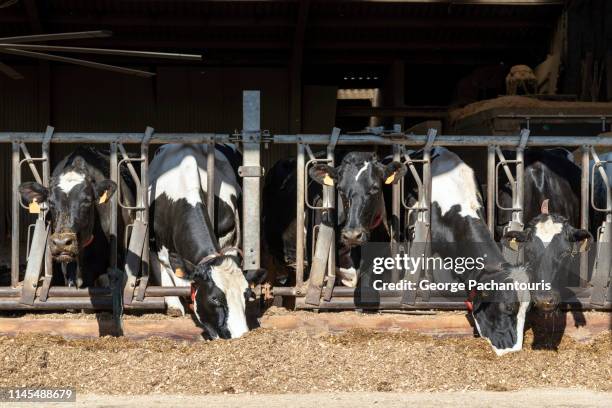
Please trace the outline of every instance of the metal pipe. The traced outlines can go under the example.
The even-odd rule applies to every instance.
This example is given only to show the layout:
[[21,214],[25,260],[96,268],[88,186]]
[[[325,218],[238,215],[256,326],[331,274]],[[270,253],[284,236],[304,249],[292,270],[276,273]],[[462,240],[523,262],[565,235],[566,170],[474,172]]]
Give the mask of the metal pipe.
[[297,175],[297,185],[296,189],[297,193],[296,202],[296,287],[300,289],[304,281],[304,254],[305,250],[304,246],[305,242],[305,216],[304,212],[305,208],[305,190],[306,188],[304,180],[305,170],[305,151],[304,144],[300,143],[297,146],[297,167],[296,171]]
[[[590,182],[589,177],[590,155],[589,146],[584,145],[581,149],[581,160],[582,164],[581,173],[581,194],[580,217],[580,225],[582,229],[589,230],[589,212],[590,208],[589,199],[589,192]],[[588,277],[589,273],[588,266],[589,260],[587,251],[580,254],[580,286],[586,286],[588,283]]]
[[215,225],[215,159],[215,146],[214,142],[207,144],[207,207],[210,220],[214,229]]
[[[451,147],[455,146],[480,147],[492,144],[502,147],[509,147],[516,148],[521,140],[519,136],[495,136],[473,135],[438,135],[433,145]],[[406,146],[422,147],[427,141],[427,135],[388,135],[383,136],[367,134],[345,135],[339,136],[338,145],[389,145],[398,144]],[[557,146],[579,147],[585,144],[606,147],[612,147],[612,138],[598,137],[541,136],[530,136],[526,146],[559,147]],[[312,145],[327,145],[330,136],[323,134],[300,134],[296,135],[273,135],[273,141],[277,144],[293,144],[301,142]]]
[[30,169],[34,177],[36,182],[42,185],[43,184],[43,180],[40,175],[34,163],[34,161],[41,161],[45,160],[42,158],[36,159],[38,160],[33,160],[33,159],[29,152],[25,143],[20,143],[20,147],[23,153],[25,158],[22,162],[24,161],[27,162]]
[[[401,196],[401,180],[392,185],[392,206],[391,231],[391,253],[392,257],[396,256],[398,252],[398,245],[400,238],[400,214],[402,197]],[[393,160],[397,162],[401,162],[400,145],[393,144]],[[397,268],[393,268],[391,278],[393,282],[398,282],[400,279],[400,270]]]
[[496,176],[495,171],[496,159],[495,154],[496,146],[492,145],[489,145],[487,151],[487,223],[489,231],[492,237],[494,237],[495,231],[495,193],[497,188],[496,183]]
[[19,260],[20,232],[20,200],[19,187],[21,183],[20,151],[19,143],[18,141],[13,141],[12,144],[12,220],[11,243],[11,287],[17,287],[19,282],[19,272],[20,264]]
[[[337,215],[336,206],[336,191],[335,186],[325,186],[323,189],[323,197],[324,205],[332,210],[329,210],[330,220],[334,229],[328,257],[327,270],[328,279],[330,279],[329,286],[331,288],[335,287],[336,263],[336,240],[335,236],[336,232]],[[335,143],[328,145],[327,151],[327,158],[330,167],[335,167]],[[338,128],[338,135],[340,131]]]
[[[27,305],[20,303],[18,299],[10,298],[0,298],[0,310],[63,310],[67,309],[112,310],[112,301],[111,297],[91,299],[83,298],[57,297],[59,298],[50,298],[43,302],[39,300],[35,300],[33,305]],[[146,299],[141,302],[134,301],[129,305],[125,305],[126,309],[151,310],[163,310],[165,307],[164,298],[157,298],[155,299]]]
[[[55,132],[53,136],[53,143],[94,143],[109,144],[113,142],[132,144],[140,144],[142,141],[142,133],[86,132]],[[173,143],[194,144],[209,143],[213,142],[222,143],[229,143],[231,138],[230,134],[202,133],[157,133],[150,139],[150,144],[162,144]],[[0,132],[0,143],[8,143],[14,140],[26,140],[30,143],[42,143],[45,133],[43,132]]]
[[[117,194],[113,194],[110,199],[110,243],[111,247],[110,258],[110,266],[113,270],[117,267],[118,257],[117,259],[118,243],[118,236],[117,223],[118,219]],[[117,142],[110,143],[110,179],[117,184],[117,190],[120,189],[118,177],[118,172],[117,163],[118,159],[117,146]]]
[[[87,297],[108,297],[112,295],[112,289],[107,287],[94,287],[78,289],[74,287],[54,286],[49,289],[49,297],[74,297],[78,298]],[[153,297],[182,296],[188,297],[191,293],[191,287],[176,287],[148,286],[145,292],[146,298]],[[5,297],[21,297],[21,288],[14,288],[0,287],[0,298]],[[37,294],[38,296],[42,288],[38,288]]]
[[148,167],[149,161],[148,157],[149,153],[149,144],[154,132],[153,127],[147,127],[143,136],[141,146],[141,172],[140,176],[141,182],[139,196],[142,211],[139,210],[140,218],[145,225],[147,225],[143,247],[141,261],[141,276],[136,296],[136,301],[143,301],[145,294],[145,290],[148,284],[150,264],[149,237],[149,205],[148,188],[149,180]]

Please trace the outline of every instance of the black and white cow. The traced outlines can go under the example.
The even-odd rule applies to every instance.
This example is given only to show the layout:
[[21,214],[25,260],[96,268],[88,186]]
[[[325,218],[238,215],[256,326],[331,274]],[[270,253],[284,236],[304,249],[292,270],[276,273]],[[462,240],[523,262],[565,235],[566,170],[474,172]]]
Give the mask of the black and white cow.
[[[505,261],[499,247],[490,235],[484,217],[484,206],[474,171],[454,153],[444,148],[437,147],[432,150],[431,172],[432,176],[431,215],[431,253],[442,258],[483,258],[484,267],[464,271],[460,274],[452,273],[453,278],[466,282],[528,283],[528,278],[524,266],[512,266]],[[498,355],[522,349],[525,316],[529,305],[529,295],[527,291],[506,290],[480,291],[471,292],[471,313],[480,336],[488,340]],[[406,202],[413,206],[417,203],[417,187],[411,178],[406,180],[406,187],[404,191]],[[416,211],[411,211],[406,227],[406,236],[409,241]],[[418,159],[419,151],[410,156]],[[446,276],[444,271],[437,276]]]
[[[384,242],[390,240],[387,229],[386,210],[382,187],[386,184],[397,183],[406,172],[406,167],[398,161],[383,165],[374,152],[338,152],[337,157],[342,161],[338,167],[332,167],[326,164],[316,164],[309,169],[310,178],[321,185],[335,186],[338,192],[339,203],[337,213],[339,229],[337,244],[337,275],[341,283],[346,286],[355,287],[359,278],[360,254],[359,247],[369,241]],[[276,163],[267,175],[264,190],[264,230],[267,248],[278,262],[291,266],[295,261],[295,230],[296,209],[294,205],[286,205],[295,202],[296,192],[296,160],[285,160]],[[321,188],[312,183],[308,183],[309,201],[321,204]],[[310,219],[307,213],[305,226],[307,235],[306,246],[310,248],[312,238],[309,232],[320,220]]]
[[[581,169],[568,157],[567,152],[561,149],[526,149],[524,157],[524,186],[525,190],[524,213],[525,227],[523,231],[509,231],[501,238],[505,246],[516,251],[524,247],[524,258],[531,281],[550,283],[551,290],[538,289],[532,292],[533,305],[539,310],[547,313],[557,310],[560,302],[562,289],[567,286],[572,286],[572,275],[576,277],[579,266],[577,254],[588,250],[593,240],[591,233],[586,230],[573,227],[579,225],[580,205],[580,189]],[[500,190],[500,204],[505,207],[512,207],[512,202],[510,186],[507,182]],[[509,221],[509,212],[499,212],[498,223],[502,225]],[[514,152],[505,152],[506,158],[514,158]]]
[[[158,262],[153,262],[153,269],[163,286],[188,286],[193,283],[192,290],[193,308],[196,320],[203,327],[207,338],[237,338],[248,331],[245,307],[250,294],[249,282],[262,278],[259,270],[244,277],[238,247],[240,240],[238,205],[241,192],[234,170],[226,156],[218,148],[215,153],[215,219],[210,221],[206,204],[207,188],[207,145],[193,145],[169,144],[159,149],[149,167],[150,181],[149,190],[153,244],[152,251],[156,252]],[[184,309],[178,298],[166,298],[168,308],[184,314]]]
[[[69,286],[85,287],[92,286],[97,278],[106,273],[110,258],[110,198],[117,189],[116,183],[108,179],[109,171],[109,157],[94,148],[80,147],[66,157],[54,168],[48,189],[37,182],[24,182],[19,188],[23,203],[48,203],[52,232],[49,239],[49,247],[53,260],[61,263],[64,274],[64,283]],[[123,244],[123,230],[130,220],[130,214],[126,211],[120,211],[117,242]],[[124,203],[133,204],[134,200],[132,191],[133,185],[121,178]],[[118,251],[119,263],[123,257],[123,251]]]

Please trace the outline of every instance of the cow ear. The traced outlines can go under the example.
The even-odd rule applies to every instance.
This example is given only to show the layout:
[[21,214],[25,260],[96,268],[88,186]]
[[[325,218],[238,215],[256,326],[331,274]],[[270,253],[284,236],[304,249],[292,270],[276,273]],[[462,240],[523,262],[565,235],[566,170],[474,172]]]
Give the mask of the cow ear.
[[311,178],[320,184],[329,186],[333,186],[336,180],[337,176],[337,171],[332,167],[326,164],[320,163],[312,166],[309,170],[309,174]]
[[582,229],[574,229],[570,235],[569,240],[572,244],[573,247],[572,250],[573,253],[580,253],[588,251],[593,241],[593,238],[589,231]]
[[395,184],[406,174],[407,170],[406,166],[402,163],[394,161],[385,166],[383,173],[383,179],[385,184]]
[[36,182],[24,182],[19,187],[19,191],[23,202],[27,204],[35,203],[41,203],[46,201],[49,193],[49,189]]
[[525,244],[531,240],[531,229],[527,229],[523,231],[509,231],[505,233],[501,240],[503,246],[507,247],[514,251],[518,251],[523,248]]
[[245,271],[245,277],[248,283],[254,285],[255,285],[259,284],[263,282],[267,276],[267,271],[264,269],[258,269]]
[[107,202],[117,189],[117,184],[110,180],[106,179],[96,183],[95,189],[99,204],[103,204]]

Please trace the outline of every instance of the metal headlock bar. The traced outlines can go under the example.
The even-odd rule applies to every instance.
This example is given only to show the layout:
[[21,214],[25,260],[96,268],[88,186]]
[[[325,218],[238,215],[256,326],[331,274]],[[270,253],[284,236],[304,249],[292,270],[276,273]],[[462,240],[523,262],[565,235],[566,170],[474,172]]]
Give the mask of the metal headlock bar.
[[[512,217],[508,228],[523,229],[523,150],[529,146],[552,147],[562,146],[582,148],[581,227],[587,229],[589,208],[593,201],[588,192],[596,171],[607,182],[603,165],[607,163],[598,159],[595,147],[612,149],[612,137],[531,136],[527,130],[517,136],[439,135],[432,129],[427,135],[408,135],[397,125],[392,132],[378,131],[374,134],[342,134],[336,128],[329,134],[270,135],[260,129],[260,91],[245,91],[243,95],[243,130],[235,134],[195,133],[156,133],[149,127],[144,133],[75,133],[55,132],[51,126],[44,132],[0,133],[0,143],[11,143],[13,172],[11,270],[11,287],[0,287],[0,310],[112,309],[119,328],[122,309],[163,309],[165,296],[189,296],[189,287],[149,286],[148,165],[149,145],[168,143],[207,143],[208,174],[207,189],[208,214],[214,221],[214,143],[240,142],[243,148],[243,164],[238,171],[243,181],[242,241],[245,271],[260,268],[260,207],[262,167],[260,155],[261,143],[293,144],[297,145],[296,242],[296,283],[294,287],[274,287],[274,295],[296,297],[296,308],[315,309],[348,309],[364,306],[355,304],[355,289],[335,285],[335,264],[336,190],[332,187],[323,188],[323,204],[317,207],[307,201],[308,167],[316,162],[325,162],[334,166],[336,146],[392,146],[394,159],[405,163],[418,188],[418,202],[411,208],[404,200],[404,181],[393,185],[391,245],[393,251],[403,250],[419,256],[429,250],[431,190],[431,152],[434,146],[487,147],[487,220],[490,233],[494,233],[499,169],[503,168],[512,187]],[[22,204],[18,193],[22,166],[27,164],[36,180],[48,186],[50,174],[49,150],[51,143],[98,143],[110,145],[110,178],[120,186],[121,169],[125,166],[137,186],[135,203],[124,202],[126,195],[120,188],[111,198],[111,287],[79,289],[63,287],[51,287],[52,263],[47,244],[48,226],[45,220],[46,206],[40,202],[29,249],[24,281],[19,280],[19,221]],[[594,208],[606,215],[598,233],[597,257],[589,287],[568,288],[572,300],[586,307],[610,309],[612,297],[610,281],[612,264],[612,194],[608,185],[606,208]],[[424,308],[463,309],[463,300],[444,292],[382,291],[377,308],[406,309]],[[314,261],[310,268],[309,281],[305,282],[305,209],[309,207],[321,212],[323,222],[318,228],[314,245]],[[135,212],[135,221],[126,233],[129,248],[124,265],[118,265],[117,223],[120,209]],[[416,211],[416,222],[410,232],[410,246],[403,248],[402,212]],[[42,143],[41,158],[31,156],[25,143]],[[314,159],[310,146],[326,146],[326,159]],[[123,144],[140,144],[140,156],[130,158]],[[581,278],[588,283],[588,258],[581,257]],[[501,148],[517,149],[516,160],[505,160]],[[423,149],[423,159],[410,159],[409,149]],[[405,277],[418,282],[425,270]],[[591,156],[595,162],[592,175],[588,168]],[[37,171],[36,162],[42,164],[42,175]],[[400,279],[399,271],[395,271],[393,278]],[[134,163],[140,163],[140,171],[135,170]]]
[[[394,160],[401,159],[406,165],[418,188],[418,201],[413,207],[404,201],[404,181],[394,187],[391,224],[391,248],[395,251],[404,249],[398,244],[401,228],[399,222],[401,209],[416,212],[416,222],[411,231],[411,239],[403,239],[411,244],[407,249],[415,257],[426,253],[429,248],[430,232],[431,169],[430,164],[432,147],[437,146],[487,147],[487,224],[492,236],[495,231],[495,207],[512,212],[512,217],[505,230],[522,230],[524,226],[523,214],[524,202],[524,151],[528,146],[551,147],[579,147],[583,150],[582,168],[581,228],[588,228],[589,196],[589,159],[591,146],[612,147],[612,138],[596,137],[530,136],[529,129],[522,129],[520,136],[463,136],[447,135],[437,136],[433,130],[425,136],[403,134],[397,126],[393,132],[370,134],[345,134],[338,137],[335,144],[345,146],[384,145],[392,147]],[[296,297],[296,308],[311,309],[349,309],[364,306],[355,304],[355,289],[341,286],[334,287],[332,298],[311,296],[313,270],[318,258],[324,258],[327,253],[323,251],[318,254],[315,247],[309,282],[304,282],[304,207],[322,211],[329,210],[325,203],[318,207],[307,200],[308,168],[315,162],[329,162],[329,157],[325,159],[305,158],[311,146],[329,145],[330,136],[318,134],[272,135],[274,143],[297,145],[297,166],[296,281],[295,287],[273,287],[275,295]],[[577,287],[567,288],[564,297],[585,307],[612,309],[610,286],[610,247],[612,240],[612,216],[608,213],[611,223],[601,226],[596,267],[591,283],[592,287]],[[372,307],[383,309],[413,309],[418,308],[454,309],[463,308],[463,299],[450,293],[436,292],[421,293],[417,291],[380,291],[380,303]],[[511,187],[512,206],[506,209],[500,205],[498,197],[499,184],[497,178],[502,167]],[[588,259],[582,254],[580,276],[586,282],[588,278]],[[423,160],[410,159],[407,148],[423,150]],[[501,148],[516,149],[516,159],[507,160]],[[521,254],[504,254],[511,263],[520,261]],[[422,270],[403,278],[416,281],[421,280]],[[602,293],[600,301],[595,299],[595,293]],[[602,162],[597,168],[603,173]],[[612,197],[609,202],[608,207],[612,207]],[[416,164],[422,165],[421,173]],[[448,301],[454,297],[458,301]],[[332,277],[328,274],[328,283]]]

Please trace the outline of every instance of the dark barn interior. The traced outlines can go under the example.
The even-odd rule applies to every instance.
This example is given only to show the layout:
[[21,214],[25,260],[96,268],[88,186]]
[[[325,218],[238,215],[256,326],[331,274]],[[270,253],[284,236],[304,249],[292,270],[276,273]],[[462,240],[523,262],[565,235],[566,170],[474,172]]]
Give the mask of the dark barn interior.
[[[329,132],[334,125],[346,131],[358,131],[367,126],[401,124],[406,129],[423,122],[435,123],[449,133],[448,109],[505,94],[505,77],[512,65],[544,66],[543,73],[555,72],[555,81],[540,88],[540,94],[580,101],[612,101],[612,26],[612,3],[605,1],[518,0],[514,1],[473,0],[457,1],[330,0],[174,1],[59,0],[50,2],[31,0],[0,0],[0,37],[34,34],[94,30],[112,30],[112,38],[52,42],[57,45],[194,53],[203,54],[203,61],[195,63],[107,56],[91,56],[94,61],[150,70],[157,74],[152,80],[58,63],[1,54],[0,59],[25,77],[16,81],[0,73],[0,131],[43,131],[49,123],[59,131],[140,132],[150,125],[160,132],[231,132],[241,127],[241,90],[257,89],[262,91],[262,128],[274,133]],[[10,145],[0,146],[2,172],[0,176],[0,235],[9,240]],[[294,154],[294,149],[275,145],[264,152],[263,166],[268,169],[278,158]],[[57,160],[70,146],[52,147],[52,160]],[[556,62],[554,70],[547,69],[546,61]]]

